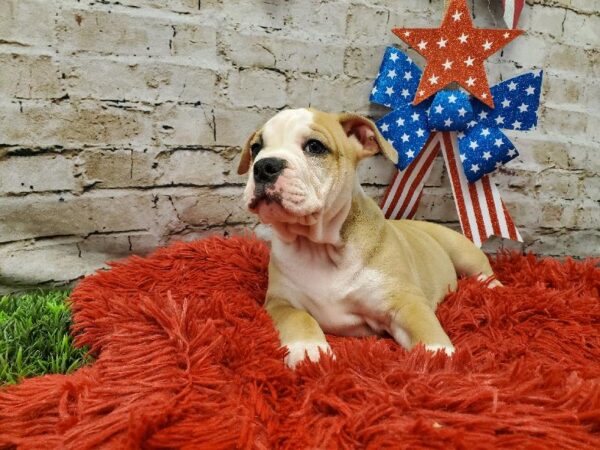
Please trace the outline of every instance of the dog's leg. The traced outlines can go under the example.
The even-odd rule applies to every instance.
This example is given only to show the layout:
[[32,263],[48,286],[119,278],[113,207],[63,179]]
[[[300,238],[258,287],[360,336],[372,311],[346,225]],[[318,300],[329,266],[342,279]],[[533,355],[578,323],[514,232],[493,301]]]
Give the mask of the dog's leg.
[[454,351],[454,346],[439,322],[432,308],[428,306],[428,300],[423,296],[407,293],[399,293],[392,299],[389,312],[391,319],[390,331],[395,340],[405,348],[410,349],[419,343],[424,344],[425,348],[432,351],[443,351],[450,356]]
[[312,361],[318,361],[320,357],[320,350],[324,353],[331,353],[330,347],[326,340],[325,336],[318,323],[308,312],[295,308],[286,300],[276,297],[267,296],[265,307],[274,322],[279,334],[282,346],[286,346],[289,352],[285,359],[285,363],[292,368],[307,357]]
[[[451,259],[456,271],[460,275],[473,276],[477,276],[479,280],[483,281],[494,275],[488,259],[482,250],[477,247],[467,238],[463,235],[448,228],[440,225],[426,222],[418,222],[419,227],[424,230],[438,242],[447,253]],[[499,281],[494,280],[487,286],[491,288],[502,285]]]

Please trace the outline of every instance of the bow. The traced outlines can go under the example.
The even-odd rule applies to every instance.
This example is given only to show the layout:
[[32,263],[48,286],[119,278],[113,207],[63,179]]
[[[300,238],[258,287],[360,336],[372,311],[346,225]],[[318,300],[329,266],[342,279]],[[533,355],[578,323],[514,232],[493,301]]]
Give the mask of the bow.
[[412,218],[416,211],[425,181],[430,173],[435,157],[442,152],[450,177],[452,189],[463,233],[479,247],[491,234],[521,241],[521,237],[496,188],[487,175],[517,156],[518,152],[501,129],[528,130],[537,125],[537,110],[539,105],[542,76],[541,71],[524,74],[503,82],[491,88],[495,110],[460,91],[444,90],[416,105],[411,104],[423,73],[409,57],[393,47],[387,47],[378,76],[371,93],[371,101],[389,107],[392,111],[377,121],[377,127],[399,154],[398,171],[384,196],[381,206],[387,218]]
[[371,101],[388,107],[394,110],[376,122],[384,136],[399,153],[398,168],[403,170],[411,164],[422,150],[432,133],[440,131],[458,131],[461,160],[467,180],[472,183],[518,156],[518,152],[501,129],[528,130],[537,125],[537,111],[539,104],[542,78],[541,71],[524,74],[503,82],[490,89],[497,108],[491,108],[463,92],[446,90],[438,92],[434,98],[422,102],[417,105],[412,104],[422,72],[408,55],[392,47],[388,47],[386,51],[370,97]]

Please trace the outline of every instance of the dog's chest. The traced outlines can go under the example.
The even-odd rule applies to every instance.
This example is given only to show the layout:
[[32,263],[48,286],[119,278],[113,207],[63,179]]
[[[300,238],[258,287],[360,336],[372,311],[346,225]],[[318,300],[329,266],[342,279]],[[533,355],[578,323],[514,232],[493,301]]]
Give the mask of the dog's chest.
[[379,324],[385,297],[382,286],[382,275],[376,270],[364,266],[361,256],[356,250],[349,248],[331,258],[326,252],[303,251],[283,245],[273,249],[277,262],[289,300],[295,307],[307,310],[319,323],[324,331],[347,335],[366,335],[381,331],[383,324]]

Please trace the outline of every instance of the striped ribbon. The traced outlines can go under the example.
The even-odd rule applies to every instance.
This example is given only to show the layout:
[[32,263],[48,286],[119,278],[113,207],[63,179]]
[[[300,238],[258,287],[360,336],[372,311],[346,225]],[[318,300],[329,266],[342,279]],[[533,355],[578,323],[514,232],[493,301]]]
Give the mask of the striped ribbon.
[[516,28],[523,8],[525,0],[502,0],[504,11],[504,20],[507,25],[511,28]]
[[414,217],[422,194],[424,184],[430,173],[436,156],[442,152],[450,178],[454,198],[463,234],[471,240],[479,247],[492,235],[500,236],[508,239],[522,241],[522,238],[504,204],[497,188],[487,175],[473,183],[469,183],[463,171],[456,132],[436,132],[431,135],[425,146],[414,161],[404,170],[396,173],[385,194],[381,203],[381,207],[387,219],[410,219]]

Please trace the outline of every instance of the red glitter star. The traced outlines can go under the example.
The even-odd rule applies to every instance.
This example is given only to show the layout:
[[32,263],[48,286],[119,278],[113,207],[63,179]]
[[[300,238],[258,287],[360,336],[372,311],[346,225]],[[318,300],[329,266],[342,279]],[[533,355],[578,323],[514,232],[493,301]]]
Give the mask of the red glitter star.
[[522,33],[522,30],[508,29],[475,29],[465,0],[451,0],[440,28],[397,28],[392,30],[395,34],[428,60],[413,102],[415,106],[455,81],[467,91],[493,109],[494,105],[484,66],[485,59],[503,47]]

